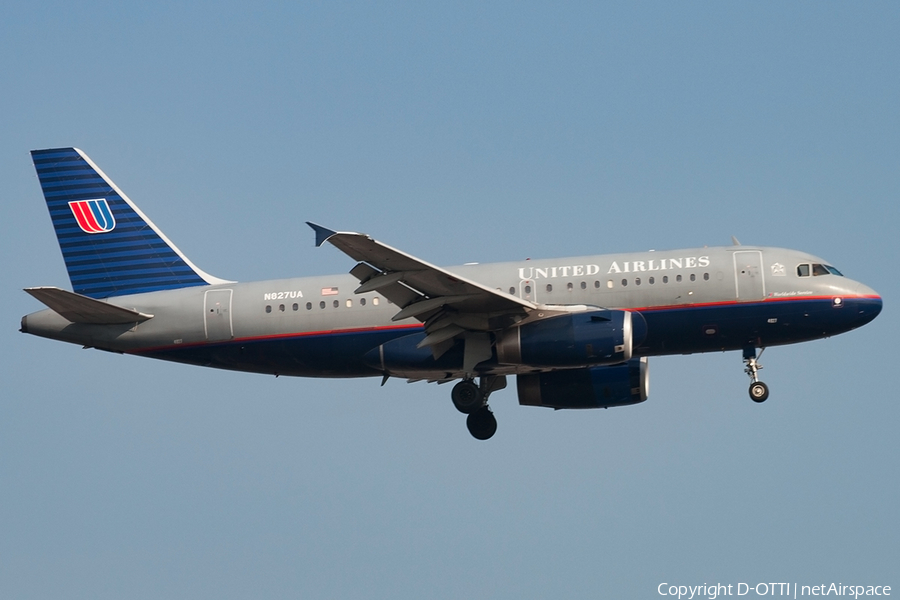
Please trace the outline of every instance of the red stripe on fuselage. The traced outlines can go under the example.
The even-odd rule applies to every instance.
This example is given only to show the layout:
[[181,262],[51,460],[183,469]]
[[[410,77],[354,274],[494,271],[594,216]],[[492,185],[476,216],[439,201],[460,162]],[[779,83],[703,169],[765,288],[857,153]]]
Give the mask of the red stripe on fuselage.
[[733,306],[754,305],[781,302],[791,302],[811,300],[832,300],[836,298],[849,299],[882,299],[877,295],[846,295],[824,296],[820,295],[814,296],[809,296],[773,297],[760,300],[748,301],[735,301],[737,300],[702,303],[698,303],[675,305],[670,305],[652,306],[636,308],[628,308],[624,310],[646,312],[681,309],[686,308],[700,308],[722,306]]
[[[401,325],[378,326],[344,329],[337,329],[264,335],[209,342],[205,341],[186,344],[177,344],[155,347],[127,350],[123,352],[134,354],[213,345],[255,342],[285,339],[321,336],[406,330],[416,330],[424,328],[422,324],[405,324]],[[715,302],[674,305],[653,306],[620,309],[637,312],[649,312],[730,306],[744,306],[780,302],[791,302],[811,300],[832,300],[839,297],[845,299],[857,298],[870,299],[881,299],[879,295],[855,295],[851,296],[812,296],[769,298],[762,300],[741,302],[736,300]]]

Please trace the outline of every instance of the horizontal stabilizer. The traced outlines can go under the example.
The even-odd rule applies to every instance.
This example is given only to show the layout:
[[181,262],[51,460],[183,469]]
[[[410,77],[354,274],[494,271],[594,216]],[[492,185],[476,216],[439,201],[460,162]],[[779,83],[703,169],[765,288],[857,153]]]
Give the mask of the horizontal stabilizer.
[[36,287],[23,289],[28,293],[43,303],[61,316],[74,323],[97,324],[120,324],[144,322],[153,316],[124,308],[55,287]]

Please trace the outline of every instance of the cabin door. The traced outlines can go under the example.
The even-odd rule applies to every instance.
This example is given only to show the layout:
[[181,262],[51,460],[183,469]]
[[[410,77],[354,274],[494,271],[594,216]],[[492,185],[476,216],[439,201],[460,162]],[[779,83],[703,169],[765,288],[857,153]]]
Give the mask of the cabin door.
[[745,301],[759,300],[764,298],[765,292],[762,263],[762,251],[738,251],[733,254],[736,282],[736,295],[738,300]]
[[232,289],[226,290],[214,290],[205,292],[204,311],[204,320],[206,337],[207,341],[218,341],[229,340],[233,338],[232,309]]

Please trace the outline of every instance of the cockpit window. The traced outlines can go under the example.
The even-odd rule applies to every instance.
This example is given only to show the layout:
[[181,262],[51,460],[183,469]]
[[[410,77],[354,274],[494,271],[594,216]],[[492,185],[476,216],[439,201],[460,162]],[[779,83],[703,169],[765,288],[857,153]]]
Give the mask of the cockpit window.
[[[832,274],[838,276],[844,276],[841,272],[832,266],[820,264],[812,264],[812,276],[820,276]],[[801,264],[797,266],[797,273],[799,277],[806,277],[810,276],[810,264]]]

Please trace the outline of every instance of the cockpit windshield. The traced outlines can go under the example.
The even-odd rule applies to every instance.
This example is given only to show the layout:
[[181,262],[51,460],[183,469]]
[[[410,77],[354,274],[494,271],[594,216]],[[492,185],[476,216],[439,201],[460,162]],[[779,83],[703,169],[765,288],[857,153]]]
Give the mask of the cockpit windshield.
[[797,275],[800,277],[817,276],[830,275],[843,276],[843,274],[837,269],[832,266],[828,265],[813,263],[815,264],[800,264],[797,268]]

